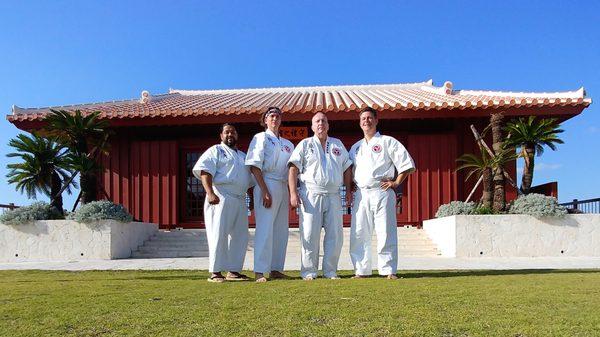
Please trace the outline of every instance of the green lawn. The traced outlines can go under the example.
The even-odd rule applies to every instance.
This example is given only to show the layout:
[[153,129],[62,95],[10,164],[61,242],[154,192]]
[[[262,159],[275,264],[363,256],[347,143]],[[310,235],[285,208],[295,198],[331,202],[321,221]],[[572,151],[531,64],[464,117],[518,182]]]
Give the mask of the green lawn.
[[303,281],[297,279],[257,284],[253,282],[214,284],[206,282],[207,272],[187,271],[106,271],[84,272],[18,271],[1,271],[0,276],[0,336],[208,336],[212,335],[287,336],[386,336],[600,336],[600,271],[405,272],[402,279],[395,281],[380,278]]

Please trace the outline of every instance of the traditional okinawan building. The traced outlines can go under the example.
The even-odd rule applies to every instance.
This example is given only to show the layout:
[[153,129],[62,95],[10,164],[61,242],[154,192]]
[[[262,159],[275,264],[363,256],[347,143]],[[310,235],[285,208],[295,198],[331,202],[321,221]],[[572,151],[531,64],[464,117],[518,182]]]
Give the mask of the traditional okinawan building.
[[[239,130],[239,148],[245,151],[253,135],[262,130],[258,122],[260,114],[269,106],[278,106],[283,112],[282,135],[295,143],[312,134],[309,124],[313,113],[326,112],[330,122],[330,135],[341,139],[348,148],[363,136],[358,124],[358,112],[369,106],[378,111],[380,132],[400,139],[413,156],[417,169],[398,191],[398,224],[418,224],[433,217],[439,205],[455,200],[465,200],[475,181],[465,181],[463,171],[456,172],[456,158],[465,153],[479,153],[469,126],[474,123],[481,131],[493,112],[503,112],[507,118],[530,115],[557,118],[562,121],[581,113],[591,102],[582,88],[575,91],[544,93],[456,90],[450,81],[437,88],[430,80],[426,82],[403,84],[334,86],[220,90],[170,90],[167,94],[151,95],[144,90],[140,99],[40,108],[21,108],[15,106],[7,119],[19,128],[28,131],[41,127],[50,109],[89,112],[100,111],[102,119],[108,120],[115,131],[110,154],[102,159],[103,169],[99,187],[110,200],[124,205],[138,220],[157,223],[164,227],[203,227],[203,213],[204,192],[200,183],[190,171],[201,152],[219,141],[220,125],[225,122],[235,123]],[[508,199],[516,197],[516,190],[507,186]],[[289,224],[297,224],[297,216],[292,210]],[[515,178],[515,163],[507,169]]]

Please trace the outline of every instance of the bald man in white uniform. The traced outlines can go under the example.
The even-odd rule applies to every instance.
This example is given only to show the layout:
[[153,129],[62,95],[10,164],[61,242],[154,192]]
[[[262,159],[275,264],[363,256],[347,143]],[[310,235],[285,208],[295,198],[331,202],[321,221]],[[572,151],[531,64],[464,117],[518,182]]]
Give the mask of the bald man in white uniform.
[[352,213],[350,243],[350,253],[355,272],[355,279],[372,275],[371,254],[371,238],[374,229],[377,235],[378,273],[390,279],[396,279],[398,256],[396,212],[396,196],[394,191],[415,168],[414,163],[410,155],[401,143],[394,138],[380,134],[375,130],[378,122],[376,111],[369,108],[360,113],[360,126],[364,134],[364,138],[353,145],[350,151],[350,157],[353,163],[353,175],[354,181],[358,188],[355,193]]
[[[301,256],[301,277],[305,280],[312,280],[317,277],[319,258],[320,239],[321,227],[325,229],[323,267],[323,277],[331,279],[337,279],[337,268],[343,241],[343,229],[342,206],[340,190],[345,181],[350,189],[351,179],[351,162],[347,151],[339,139],[328,137],[328,131],[329,127],[327,117],[322,113],[316,113],[312,119],[313,137],[302,140],[297,146],[289,160],[289,176],[290,202],[293,208],[300,207]],[[298,176],[300,181],[300,188],[297,187]]]
[[[209,271],[211,275],[208,281],[213,282],[248,280],[249,278],[241,273],[248,243],[248,212],[245,200],[247,191],[251,186],[252,182],[249,169],[245,164],[245,154],[236,147],[238,137],[235,127],[229,124],[224,124],[220,135],[222,143],[213,146],[203,153],[193,168],[192,173],[201,181],[206,193],[204,205],[204,216],[209,252]],[[222,271],[228,271],[227,276],[223,278]]]

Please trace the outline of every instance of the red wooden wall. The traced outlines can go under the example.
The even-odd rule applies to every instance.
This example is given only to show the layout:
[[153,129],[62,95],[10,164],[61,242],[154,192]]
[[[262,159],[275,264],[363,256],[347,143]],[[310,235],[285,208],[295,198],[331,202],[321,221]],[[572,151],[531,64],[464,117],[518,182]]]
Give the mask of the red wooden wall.
[[400,218],[407,222],[419,222],[423,220],[433,218],[440,205],[458,199],[457,177],[456,173],[457,141],[455,133],[443,134],[409,135],[406,146],[415,163],[416,169],[408,178],[406,184],[407,195],[402,197],[407,199],[405,203],[406,209]]
[[103,156],[102,161],[103,170],[100,182],[107,194],[109,199],[116,203],[122,204],[138,221],[157,223],[168,226],[172,226],[178,224],[178,197],[177,193],[179,156],[177,140],[135,141],[130,142],[125,138],[117,138],[112,143],[109,155]]
[[[140,136],[130,135],[128,129],[122,129],[112,143],[109,155],[102,157],[103,170],[100,182],[109,199],[126,207],[136,220],[161,224],[162,228],[175,226],[194,227],[202,226],[202,222],[184,223],[180,215],[183,210],[180,204],[183,200],[180,193],[183,176],[181,154],[188,150],[201,151],[218,142],[218,137],[199,137],[196,130],[194,135],[180,136],[175,126],[169,130],[159,131],[166,140],[146,140],[151,138],[147,135]],[[404,184],[402,198],[402,211],[398,217],[399,223],[409,223],[418,224],[427,219],[433,218],[440,205],[455,200],[465,200],[475,182],[475,178],[465,183],[463,171],[456,172],[457,163],[456,158],[465,153],[477,153],[477,147],[468,127],[472,121],[448,121],[454,124],[444,124],[444,130],[431,130],[425,133],[415,134],[408,128],[394,132],[395,127],[388,127],[390,132],[381,132],[399,139],[406,147],[416,163],[416,170]],[[351,130],[342,126],[332,135],[341,139],[348,148],[362,136],[359,130]],[[248,130],[240,135],[240,148],[245,150],[254,130]],[[516,190],[507,186],[507,200],[516,198]],[[511,176],[515,177],[516,164],[514,163],[507,168]],[[481,195],[480,190],[473,195],[476,202]],[[291,223],[297,222],[295,214],[291,214]],[[416,126],[415,131],[424,127]],[[477,126],[481,131],[484,127]]]

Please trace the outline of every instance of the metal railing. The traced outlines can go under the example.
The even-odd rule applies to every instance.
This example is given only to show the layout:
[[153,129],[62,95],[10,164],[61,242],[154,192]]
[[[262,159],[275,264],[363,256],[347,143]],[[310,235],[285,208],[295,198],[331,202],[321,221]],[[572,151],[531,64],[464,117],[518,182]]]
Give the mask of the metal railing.
[[13,210],[20,207],[21,206],[17,206],[13,203],[8,203],[10,204],[0,204],[0,213],[2,213],[8,210]]
[[559,204],[568,208],[568,209],[577,210],[583,213],[600,213],[600,198],[596,198],[594,199],[581,200],[575,199],[572,202],[564,203]]

